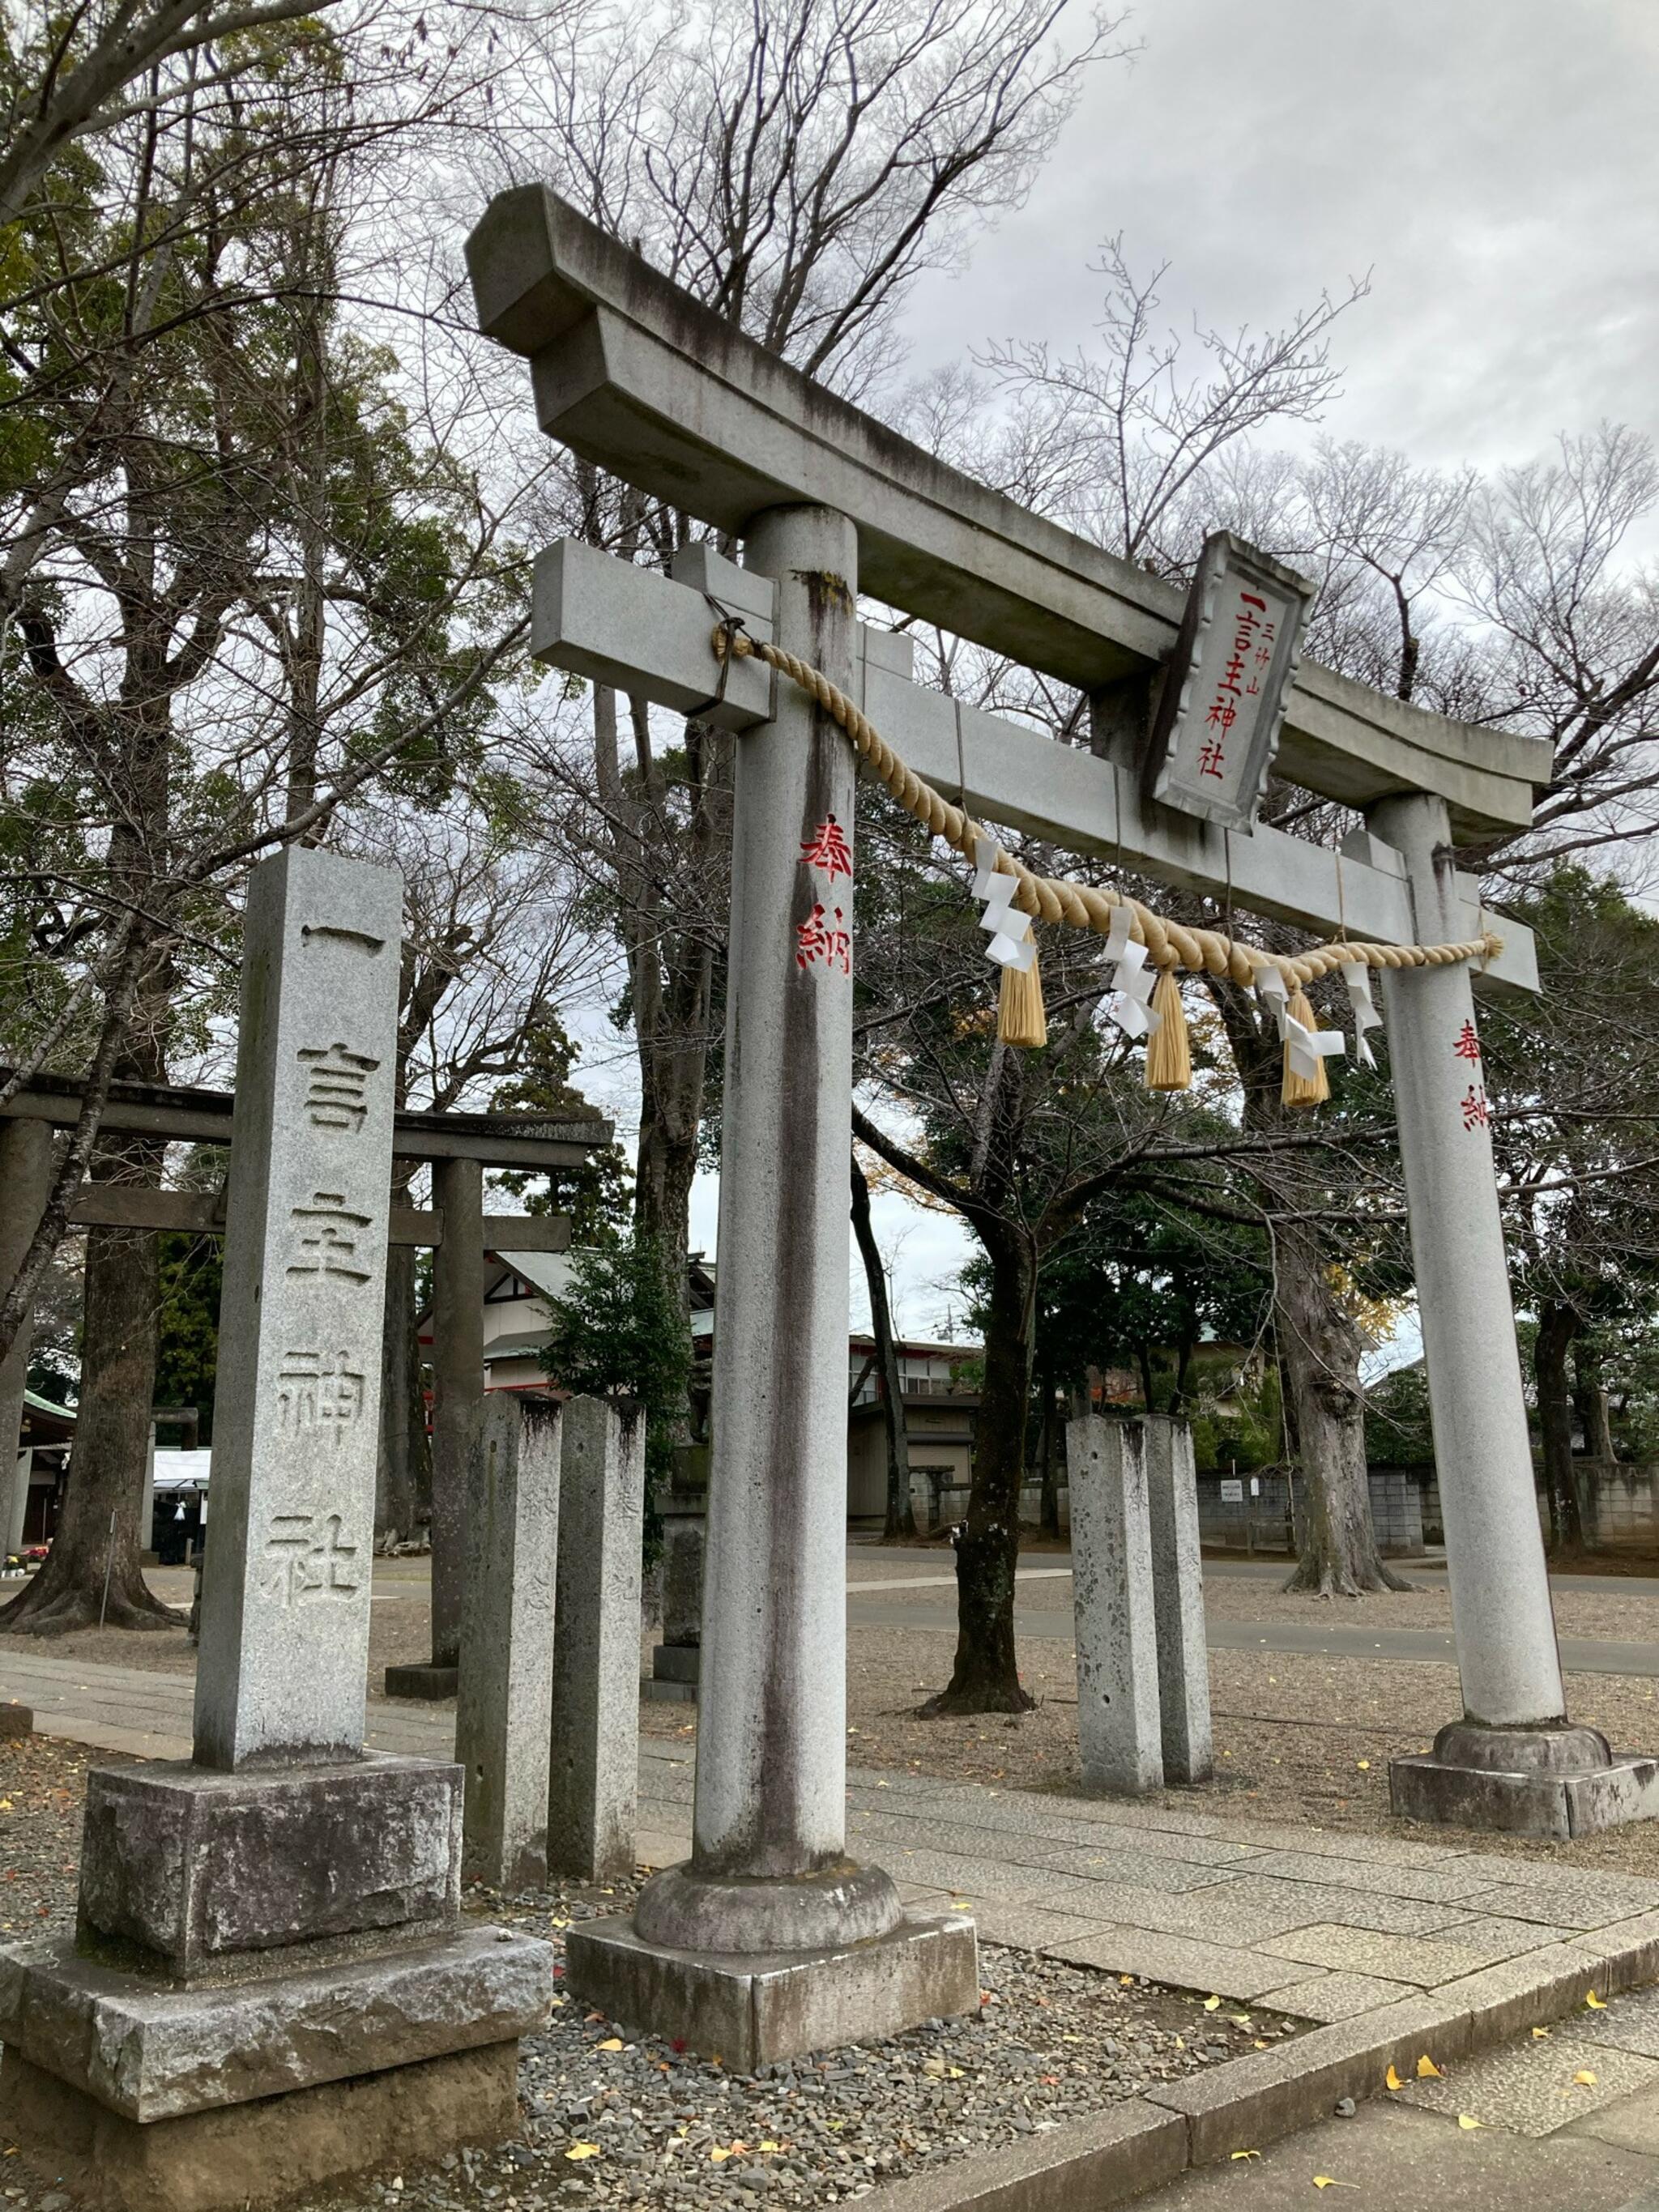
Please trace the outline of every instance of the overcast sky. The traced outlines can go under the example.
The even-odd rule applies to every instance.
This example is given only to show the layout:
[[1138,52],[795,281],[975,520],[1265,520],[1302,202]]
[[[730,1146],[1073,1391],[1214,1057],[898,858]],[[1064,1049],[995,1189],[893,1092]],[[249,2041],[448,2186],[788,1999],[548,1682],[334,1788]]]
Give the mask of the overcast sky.
[[[1097,72],[1030,204],[980,241],[965,276],[926,283],[908,318],[915,368],[927,369],[1002,336],[1045,337],[1062,349],[1087,342],[1098,292],[1086,269],[1101,239],[1120,229],[1134,266],[1172,264],[1160,294],[1171,324],[1268,325],[1367,270],[1373,290],[1338,326],[1334,350],[1347,373],[1326,426],[1334,435],[1389,441],[1425,462],[1517,460],[1606,415],[1659,435],[1659,0],[1143,0],[1124,27],[1143,51]],[[894,1266],[898,1325],[917,1334],[943,1324],[950,1279],[967,1247],[951,1223],[882,1199],[877,1221]],[[694,1200],[694,1241],[714,1246],[715,1191],[706,1178]],[[854,1315],[865,1312],[861,1278],[854,1268]]]

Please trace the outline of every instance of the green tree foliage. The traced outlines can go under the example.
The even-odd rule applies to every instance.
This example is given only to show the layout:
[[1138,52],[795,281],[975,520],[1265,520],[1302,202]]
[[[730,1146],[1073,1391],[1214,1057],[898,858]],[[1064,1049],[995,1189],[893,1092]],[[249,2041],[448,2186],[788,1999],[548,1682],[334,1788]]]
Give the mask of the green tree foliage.
[[1432,1467],[1434,1459],[1426,1370],[1420,1360],[1409,1366],[1398,1369],[1373,1385],[1367,1396],[1365,1436],[1367,1459],[1374,1466]]
[[[497,1187],[522,1196],[531,1214],[564,1213],[570,1218],[572,1242],[576,1247],[616,1250],[625,1240],[631,1202],[631,1183],[625,1155],[616,1141],[592,1152],[581,1166],[543,1176],[507,1172],[497,1176]],[[535,1109],[555,1120],[562,1115],[586,1119],[592,1109],[584,1095],[568,1079],[580,1052],[556,1015],[550,1015],[526,1040],[520,1073],[490,1093],[490,1109],[502,1111]]]
[[631,1401],[642,1408],[647,1422],[646,1558],[653,1563],[661,1543],[657,1498],[669,1479],[690,1365],[690,1346],[678,1298],[657,1244],[643,1237],[626,1235],[608,1247],[580,1254],[569,1290],[552,1303],[553,1327],[542,1361],[550,1379],[571,1393]]
[[157,1407],[197,1407],[200,1422],[199,1441],[204,1445],[211,1443],[222,1267],[222,1242],[220,1238],[169,1233],[158,1238],[161,1294],[154,1402]]

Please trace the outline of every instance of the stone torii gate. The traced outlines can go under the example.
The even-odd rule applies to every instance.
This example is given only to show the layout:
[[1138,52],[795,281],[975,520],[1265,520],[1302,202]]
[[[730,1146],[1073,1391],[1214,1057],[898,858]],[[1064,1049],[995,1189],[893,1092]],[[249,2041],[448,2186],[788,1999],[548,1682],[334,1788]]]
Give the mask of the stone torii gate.
[[[841,1385],[801,1347],[844,1340],[847,1315],[845,1164],[850,1142],[851,955],[799,963],[797,930],[833,892],[801,859],[827,814],[852,823],[852,750],[821,710],[753,658],[730,660],[718,698],[708,593],[849,694],[914,770],[983,817],[1313,930],[1398,943],[1468,941],[1486,931],[1476,884],[1452,866],[1455,842],[1525,827],[1551,759],[1544,741],[1453,723],[1304,662],[1287,695],[1278,772],[1361,811],[1367,825],[1337,854],[1265,826],[1195,818],[1144,795],[1140,766],[1155,687],[1182,636],[1181,593],[936,461],[732,330],[543,188],[524,187],[496,198],[467,246],[481,329],[530,362],[540,425],[580,455],[741,540],[743,566],[696,545],[663,579],[570,541],[544,553],[535,574],[534,651],[552,664],[748,735],[738,748],[713,1455],[693,1859],[646,1889],[632,1929],[572,1942],[572,1978],[621,2014],[670,2031],[667,1981],[641,1954],[810,1950],[892,1928],[898,1914],[885,1878],[844,1864]],[[1385,976],[1393,1065],[1446,1524],[1465,1722],[1443,1732],[1434,1759],[1395,1764],[1399,1810],[1561,1833],[1655,1808],[1653,1762],[1613,1760],[1595,1732],[1568,1726],[1545,1569],[1488,1127],[1464,1113],[1473,978],[1462,963]],[[1091,750],[1072,749],[915,684],[907,641],[854,618],[860,590],[1084,690],[1091,704]],[[1538,988],[1531,939],[1505,920],[1481,988],[1523,994]]]

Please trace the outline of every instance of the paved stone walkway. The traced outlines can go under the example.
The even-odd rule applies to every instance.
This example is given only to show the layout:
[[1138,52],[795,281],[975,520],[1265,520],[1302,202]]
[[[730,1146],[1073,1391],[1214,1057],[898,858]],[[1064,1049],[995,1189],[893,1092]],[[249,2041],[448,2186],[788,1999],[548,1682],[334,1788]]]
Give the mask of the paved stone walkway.
[[[849,1839],[855,1853],[886,1866],[911,1896],[968,1900],[984,1938],[1324,2022],[1352,2020],[1424,1990],[1442,1990],[1505,1961],[1525,1962],[1581,1937],[1616,1938],[1621,1925],[1659,1910],[1659,1882],[1486,1855],[1442,1844],[1273,1827],[1200,1812],[1013,1791],[901,1773],[855,1770],[849,1778]],[[168,1758],[189,1755],[190,1679],[9,1649],[0,1651],[0,1695],[32,1705],[42,1729],[116,1751]],[[649,1865],[672,1863],[689,1850],[692,1751],[669,1740],[647,1739],[641,1744],[639,1857]],[[368,1741],[375,1748],[445,1755],[453,1748],[453,1711],[372,1704]]]
[[1445,2066],[1439,2079],[1416,2080],[1408,2070],[1402,2090],[1367,2101],[1350,2118],[1335,2118],[1263,2148],[1258,2155],[1200,2168],[1139,2203],[1141,2212],[1206,2212],[1224,2191],[1229,2212],[1275,2212],[1319,2191],[1359,2212],[1443,2212],[1449,2202],[1468,2212],[1659,2212],[1659,1990],[1616,1996],[1599,2009],[1577,2009],[1540,2035],[1530,2032],[1498,2049]]

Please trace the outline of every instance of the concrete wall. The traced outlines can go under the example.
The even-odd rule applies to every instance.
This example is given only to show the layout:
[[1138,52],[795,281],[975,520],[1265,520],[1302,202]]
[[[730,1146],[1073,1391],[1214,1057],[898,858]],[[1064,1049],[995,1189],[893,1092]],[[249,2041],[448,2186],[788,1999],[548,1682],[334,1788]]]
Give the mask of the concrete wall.
[[1584,1460],[1574,1461],[1574,1471],[1588,1542],[1598,1549],[1659,1549],[1659,1468],[1654,1465]]

